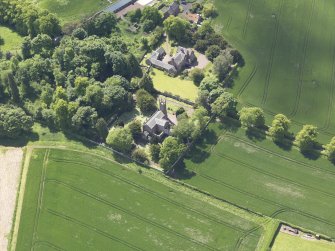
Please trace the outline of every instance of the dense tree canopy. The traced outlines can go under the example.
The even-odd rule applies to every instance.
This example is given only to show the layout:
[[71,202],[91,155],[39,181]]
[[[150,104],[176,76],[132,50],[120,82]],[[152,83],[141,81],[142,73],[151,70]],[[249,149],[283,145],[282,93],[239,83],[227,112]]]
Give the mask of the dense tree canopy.
[[243,107],[239,112],[240,119],[242,126],[247,127],[245,128],[259,127],[263,127],[265,124],[265,120],[264,113],[262,109],[257,107]]
[[281,114],[277,114],[272,122],[272,124],[268,131],[269,132],[269,136],[276,142],[281,142],[285,137],[289,135],[289,127],[291,122],[285,115]]
[[179,157],[183,152],[186,148],[184,144],[180,143],[176,138],[169,136],[171,137],[166,138],[162,144],[160,152],[160,162],[159,162],[161,166],[165,171],[169,171],[173,168],[173,164],[177,161]]
[[164,22],[164,27],[170,39],[174,40],[178,42],[185,42],[189,41],[190,37],[189,35],[190,33],[190,23],[182,18],[173,16],[169,16]]
[[228,92],[223,92],[214,102],[211,106],[213,114],[214,114],[219,117],[222,118],[226,116],[235,116],[237,112],[236,107],[237,105],[237,101],[232,94]]
[[329,144],[324,145],[324,150],[323,152],[331,162],[335,163],[335,137],[333,137],[330,142]]
[[114,150],[124,153],[130,153],[132,148],[133,139],[130,130],[127,128],[116,128],[112,130],[110,130],[108,135],[106,141],[107,144],[111,146]]
[[316,144],[317,143],[316,140],[318,134],[317,129],[318,128],[312,125],[304,125],[302,129],[298,133],[296,136],[295,141],[295,143],[299,148],[301,152],[308,152],[313,151]]
[[14,106],[6,105],[0,105],[0,137],[16,138],[20,136],[24,133],[31,131],[33,123],[33,119],[29,116],[20,108]]
[[34,37],[38,34],[44,33],[52,37],[60,36],[61,32],[60,21],[52,14],[45,10],[41,10],[33,3],[29,1],[11,0],[0,0],[0,24],[4,24],[13,27],[19,34],[24,35],[28,35]]

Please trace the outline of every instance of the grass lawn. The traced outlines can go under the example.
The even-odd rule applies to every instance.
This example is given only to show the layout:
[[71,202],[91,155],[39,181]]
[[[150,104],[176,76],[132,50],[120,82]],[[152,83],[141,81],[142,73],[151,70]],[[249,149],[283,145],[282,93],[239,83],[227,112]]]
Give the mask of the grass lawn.
[[242,250],[255,250],[263,233],[263,229],[260,224],[264,225],[269,220],[244,212],[243,215],[228,210],[218,204],[214,205],[186,193],[184,188],[174,183],[165,180],[165,184],[149,177],[144,173],[140,174],[105,158],[83,152],[63,149],[41,149],[33,149],[30,161],[19,229],[16,250],[49,250],[53,249],[66,250],[129,250],[232,250],[236,247]]
[[272,251],[331,251],[335,250],[335,244],[333,243],[328,242],[324,241],[312,241],[308,240],[298,237],[283,233],[279,233],[277,237],[276,238]]
[[306,158],[295,148],[286,150],[279,147],[270,140],[259,137],[246,136],[246,131],[232,125],[225,127],[220,123],[211,124],[209,132],[205,136],[202,143],[193,151],[185,162],[187,170],[192,174],[185,177],[185,181],[190,184],[217,196],[257,212],[304,227],[335,238],[335,216],[333,208],[335,207],[335,166],[325,159],[311,160]]
[[162,92],[168,92],[174,94],[172,95],[177,95],[183,98],[188,99],[194,102],[196,98],[198,93],[198,89],[197,86],[195,86],[193,82],[189,80],[183,80],[178,77],[173,78],[165,74],[164,73],[164,72],[157,69],[153,69],[153,74],[151,74],[152,80],[153,78],[154,87],[158,90]]
[[335,2],[326,0],[271,0],[267,1],[259,0],[214,0],[219,14],[214,26],[222,32],[228,41],[242,53],[246,63],[235,82],[233,90],[243,104],[261,106],[271,115],[275,113],[284,113],[294,120],[296,124],[306,123],[317,125],[323,134],[329,137],[335,134],[335,53],[334,44],[335,30],[331,28],[335,20]]
[[64,24],[81,21],[82,18],[88,17],[93,14],[101,10],[111,4],[106,0],[35,0],[41,8],[46,9],[55,14],[61,19],[62,24]]
[[9,51],[16,52],[20,51],[21,46],[23,39],[21,36],[14,31],[9,28],[2,26],[0,26],[0,35],[4,40],[4,44],[2,45],[0,45],[0,50],[4,52]]

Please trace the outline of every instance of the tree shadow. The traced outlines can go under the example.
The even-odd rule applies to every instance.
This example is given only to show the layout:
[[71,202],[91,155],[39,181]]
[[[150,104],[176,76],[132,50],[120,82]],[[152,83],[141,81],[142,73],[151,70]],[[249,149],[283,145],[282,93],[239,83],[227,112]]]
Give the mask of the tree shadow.
[[262,141],[266,139],[266,135],[265,131],[257,128],[248,128],[245,133],[248,138],[254,142],[258,142]]
[[291,151],[293,146],[293,141],[291,140],[285,139],[280,142],[278,141],[274,141],[275,144],[280,148],[286,151]]
[[321,152],[319,150],[315,149],[307,151],[301,151],[301,152],[305,158],[309,159],[310,160],[316,160],[320,158],[321,154]]
[[224,117],[219,120],[222,122],[219,126],[220,129],[225,130],[229,132],[234,133],[238,131],[238,130],[241,126],[241,124],[239,120],[235,118],[231,117]]
[[186,180],[190,179],[196,175],[196,173],[187,169],[184,162],[182,161],[178,163],[173,171],[168,174],[170,177],[181,180]]
[[19,136],[19,138],[11,139],[13,138],[0,138],[0,144],[1,146],[10,147],[23,147],[27,145],[30,142],[38,141],[39,140],[39,136],[37,133],[33,132],[30,133],[25,135]]
[[206,151],[200,147],[199,147],[196,145],[194,145],[191,149],[186,155],[185,157],[194,163],[201,163],[207,159],[210,155],[211,154],[207,151]]

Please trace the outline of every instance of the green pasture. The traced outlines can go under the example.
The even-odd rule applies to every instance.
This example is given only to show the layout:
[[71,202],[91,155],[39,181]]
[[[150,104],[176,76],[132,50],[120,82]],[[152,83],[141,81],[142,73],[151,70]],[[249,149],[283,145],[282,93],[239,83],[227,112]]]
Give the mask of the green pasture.
[[272,249],[274,251],[331,251],[335,250],[335,244],[326,241],[312,240],[303,239],[303,238],[283,233],[279,233],[277,237],[276,238],[274,245]]
[[174,95],[180,96],[180,97],[191,100],[191,101],[195,101],[196,98],[198,94],[198,89],[191,80],[182,79],[178,77],[171,77],[165,74],[164,72],[157,69],[153,69],[153,73],[151,75],[154,85],[155,89],[156,89],[162,92],[168,92]]
[[283,149],[276,145],[270,140],[260,135],[256,137],[252,134],[246,135],[246,131],[227,123],[225,129],[222,123],[211,124],[209,131],[205,136],[202,143],[193,151],[185,162],[188,173],[182,176],[186,182],[219,197],[254,211],[309,229],[335,238],[335,216],[334,212],[335,204],[335,166],[322,157],[316,160],[311,160],[305,157],[296,149]]
[[4,44],[2,45],[0,45],[0,50],[4,52],[9,51],[13,52],[16,51],[20,51],[23,38],[18,34],[14,31],[4,26],[0,26],[0,37],[4,39]]
[[264,225],[266,221],[262,219],[258,222],[251,220],[251,216],[244,218],[237,214],[205,202],[170,186],[165,185],[145,175],[131,170],[106,158],[84,152],[61,149],[34,149],[30,162],[17,241],[16,250],[134,250],[232,250],[237,247],[241,250],[256,250],[263,233],[263,229],[260,224]]
[[77,22],[84,18],[88,17],[101,10],[110,4],[107,0],[35,0],[41,8],[47,9],[52,13],[56,14],[61,20],[62,24]]
[[263,107],[270,116],[276,113],[284,113],[294,120],[297,125],[304,124],[314,124],[320,128],[321,132],[329,138],[335,133],[335,45],[335,31],[332,27],[335,20],[335,2],[330,0],[271,0],[267,1],[259,0],[215,0],[219,15],[214,23],[216,28],[223,33],[226,39],[242,53],[246,64],[240,71],[233,90],[243,104]]

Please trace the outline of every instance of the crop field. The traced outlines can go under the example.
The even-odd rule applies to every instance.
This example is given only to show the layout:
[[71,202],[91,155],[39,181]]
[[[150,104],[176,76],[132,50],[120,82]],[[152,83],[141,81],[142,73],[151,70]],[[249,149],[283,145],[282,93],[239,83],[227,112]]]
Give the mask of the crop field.
[[335,250],[335,244],[325,241],[311,240],[307,240],[300,237],[298,237],[283,233],[279,233],[276,239],[272,249],[274,251],[331,251]]
[[236,248],[240,250],[255,250],[263,235],[264,218],[257,216],[260,220],[251,220],[253,216],[244,217],[223,208],[209,204],[180,190],[164,184],[105,158],[81,152],[61,149],[40,149],[32,149],[31,158],[27,176],[21,216],[15,250],[111,250],[192,250],[232,250]]
[[33,0],[37,2],[40,7],[48,10],[52,13],[56,14],[61,20],[63,24],[80,21],[84,18],[94,14],[110,4],[107,0]]
[[285,150],[274,144],[271,140],[247,137],[245,130],[237,128],[224,129],[220,123],[212,124],[201,146],[194,150],[185,164],[188,171],[194,174],[191,179],[182,176],[186,182],[219,197],[257,212],[324,234],[335,238],[335,170],[334,166],[325,159],[311,160],[307,159],[295,148]]
[[0,50],[4,52],[9,51],[13,52],[15,51],[19,51],[21,48],[21,46],[23,39],[21,36],[12,30],[6,27],[2,26],[0,26],[0,35],[4,40],[4,44],[2,45],[0,45]]
[[335,2],[331,0],[270,0],[266,1],[260,0],[214,0],[220,14],[215,23],[216,28],[222,31],[227,40],[243,54],[246,63],[235,82],[234,91],[243,104],[263,107],[271,115],[275,113],[284,113],[294,120],[297,125],[304,124],[314,124],[319,127],[325,138],[335,134],[335,31],[332,27],[335,20]]

